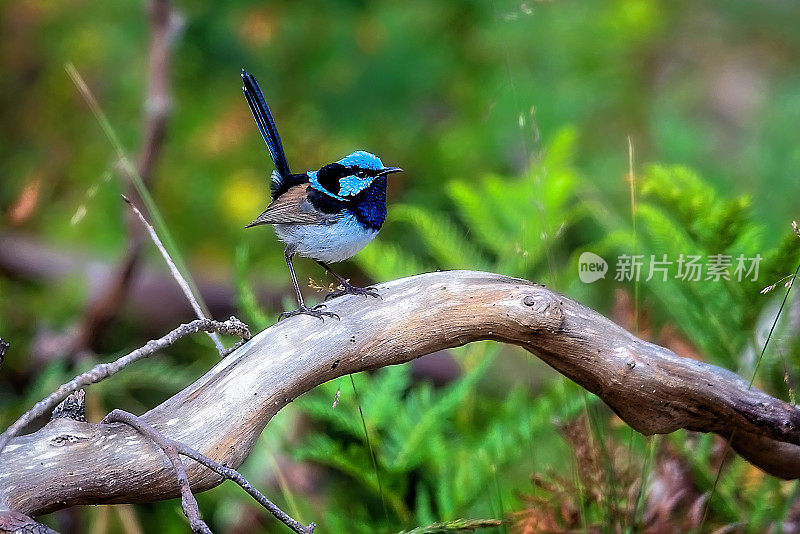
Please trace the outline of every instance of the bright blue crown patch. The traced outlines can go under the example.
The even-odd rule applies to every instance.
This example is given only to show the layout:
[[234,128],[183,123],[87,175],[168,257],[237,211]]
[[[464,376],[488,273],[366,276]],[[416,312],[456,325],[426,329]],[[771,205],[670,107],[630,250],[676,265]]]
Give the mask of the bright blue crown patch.
[[359,167],[367,169],[379,170],[384,168],[381,159],[373,154],[365,151],[356,151],[338,161],[339,164],[350,167]]

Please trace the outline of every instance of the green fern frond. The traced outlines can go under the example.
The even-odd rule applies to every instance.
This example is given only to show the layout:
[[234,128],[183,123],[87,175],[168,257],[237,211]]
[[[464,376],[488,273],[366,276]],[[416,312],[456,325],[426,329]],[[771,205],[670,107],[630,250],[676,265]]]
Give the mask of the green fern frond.
[[397,410],[398,399],[402,399],[411,384],[410,366],[395,365],[381,369],[372,376],[368,384],[361,388],[365,416],[369,426],[386,427],[391,427],[399,415]]
[[357,413],[350,409],[349,403],[343,400],[334,408],[333,403],[336,393],[338,381],[332,381],[317,388],[314,393],[305,395],[297,400],[299,407],[309,416],[330,425],[333,430],[344,433],[354,439],[361,439],[364,435],[363,427]]
[[[368,456],[361,448],[353,445],[346,446],[324,434],[313,434],[306,439],[304,445],[295,451],[295,459],[300,460],[310,460],[340,471],[370,490],[373,495],[377,496],[379,492],[378,483]],[[399,494],[393,491],[391,487],[383,486],[382,493],[384,498],[398,517],[407,518],[411,515],[407,506]]]
[[353,259],[360,268],[372,278],[376,280],[387,280],[431,271],[432,267],[426,262],[408,253],[395,244],[378,239],[362,250]]
[[430,212],[417,206],[407,205],[394,205],[390,215],[391,220],[410,223],[423,240],[431,256],[437,263],[439,268],[461,268],[468,266],[480,269],[488,268],[488,263],[480,252],[448,218],[440,214]]
[[448,184],[447,189],[449,195],[465,225],[470,231],[471,236],[485,249],[490,251],[497,255],[501,255],[505,249],[505,240],[501,237],[507,234],[492,214],[493,204],[488,207],[481,189],[458,179]]
[[441,421],[452,417],[463,401],[489,367],[488,357],[461,379],[446,387],[444,391],[434,399],[429,386],[424,385],[411,391],[406,403],[412,418],[402,418],[392,426],[387,440],[386,461],[387,468],[396,471],[406,471],[416,466],[422,461],[425,449],[423,445],[426,438]]

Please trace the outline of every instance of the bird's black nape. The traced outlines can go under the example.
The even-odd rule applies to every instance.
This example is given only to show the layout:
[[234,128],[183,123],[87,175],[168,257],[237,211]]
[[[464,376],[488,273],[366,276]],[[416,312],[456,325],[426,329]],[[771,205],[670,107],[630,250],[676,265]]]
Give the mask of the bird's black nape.
[[282,177],[289,177],[291,173],[277,129],[276,125],[256,78],[242,69],[243,92],[260,131],[267,145],[278,174]]

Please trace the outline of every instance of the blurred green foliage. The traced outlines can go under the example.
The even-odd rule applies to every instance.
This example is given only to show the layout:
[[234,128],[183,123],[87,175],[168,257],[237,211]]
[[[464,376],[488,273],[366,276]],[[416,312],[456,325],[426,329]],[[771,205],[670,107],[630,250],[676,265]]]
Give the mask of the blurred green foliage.
[[[558,439],[552,425],[554,417],[573,418],[583,407],[579,397],[570,398],[563,386],[542,396],[541,402],[534,402],[524,384],[518,384],[500,398],[477,394],[476,387],[494,359],[484,348],[477,365],[466,372],[463,378],[441,389],[435,389],[428,383],[413,385],[409,366],[388,367],[371,376],[360,374],[356,383],[360,397],[351,396],[349,381],[332,381],[302,399],[299,407],[316,422],[316,431],[294,450],[296,459],[314,461],[335,471],[332,490],[333,502],[324,518],[331,531],[369,532],[398,530],[397,525],[427,525],[442,519],[454,519],[460,517],[504,517],[505,507],[514,501],[514,486],[503,483],[513,473],[524,481],[532,464],[544,466],[549,452],[537,453],[530,443],[534,435],[539,448],[558,446]],[[344,516],[340,511],[352,497],[350,490],[354,480],[370,498]],[[365,407],[365,419],[371,440],[368,446],[360,421],[356,400]],[[343,399],[335,409],[331,409],[331,400],[341,386]],[[376,456],[381,487],[371,463],[369,445]],[[519,463],[521,457],[529,461],[524,468]]]
[[[598,220],[608,229],[608,234],[594,249],[610,257],[636,253],[648,259],[643,266],[640,280],[647,294],[657,301],[652,308],[662,320],[674,321],[706,357],[715,363],[747,374],[754,361],[743,361],[741,350],[755,339],[758,313],[767,301],[761,291],[768,285],[764,281],[775,281],[792,272],[799,261],[800,241],[792,232],[785,232],[780,243],[769,247],[765,225],[753,219],[750,198],[744,195],[728,200],[688,168],[652,166],[646,170],[639,184],[642,200],[636,207],[637,228],[619,229],[614,220]],[[698,257],[707,265],[709,257],[720,254],[726,257],[728,276],[719,279],[707,270],[699,274],[695,280],[688,263],[691,256]],[[671,270],[666,263],[667,275],[648,268],[664,261],[673,263]],[[684,268],[685,279],[678,278],[678,259],[685,259]]]
[[[799,240],[789,232],[800,192],[800,75],[800,8],[793,2],[601,0],[481,1],[200,2],[177,1],[185,23],[174,50],[174,109],[151,191],[182,254],[197,277],[220,276],[235,284],[238,312],[255,329],[269,325],[279,309],[261,309],[254,287],[266,285],[291,297],[280,245],[270,232],[241,230],[266,205],[271,164],[240,92],[241,67],[257,75],[272,107],[293,170],[313,169],[359,147],[406,171],[391,179],[389,218],[379,238],[343,268],[353,279],[382,280],[438,268],[485,268],[547,284],[634,327],[646,317],[648,337],[656,340],[671,328],[695,356],[751,376],[784,287],[762,296],[759,291],[795,270]],[[485,343],[454,350],[462,377],[440,388],[413,378],[408,365],[355,377],[359,400],[346,379],[321,386],[277,416],[242,470],[289,512],[334,532],[403,529],[462,518],[501,517],[523,507],[531,473],[570,487],[583,519],[577,528],[631,526],[619,510],[633,502],[635,522],[645,521],[644,501],[620,492],[599,502],[579,474],[582,459],[559,431],[560,424],[588,411],[592,444],[622,443],[628,464],[641,468],[640,489],[667,447],[687,465],[696,492],[711,492],[719,458],[712,438],[680,432],[660,440],[646,439],[619,425],[599,401],[516,350]],[[4,82],[0,88],[0,232],[13,232],[63,252],[80,252],[114,265],[127,249],[121,178],[112,147],[63,69],[68,61],[83,75],[131,156],[141,143],[149,27],[142,4],[23,1],[2,4]],[[148,319],[127,314],[114,324],[96,359],[42,363],[30,357],[42,333],[69,330],[79,318],[91,289],[78,279],[46,284],[0,276],[0,335],[13,343],[0,374],[0,427],[94,360],[108,360],[145,341]],[[761,274],[756,282],[614,282],[612,274],[590,286],[578,281],[577,258],[586,249],[610,259],[619,255],[762,254]],[[203,373],[217,358],[206,339],[197,337],[89,391],[90,417],[98,418],[114,406],[141,413]],[[766,476],[737,459],[723,473],[711,499],[709,525],[740,523],[753,532],[782,522],[798,488]],[[790,321],[782,321],[755,383],[770,393],[793,401],[800,351]],[[263,531],[283,532],[234,487],[224,485],[198,498],[214,531],[232,531],[257,517]],[[177,501],[135,507],[134,519],[147,531],[185,532]],[[97,532],[126,530],[107,509],[86,509],[80,518]],[[287,480],[297,466],[314,466],[317,488]],[[636,216],[631,216],[628,137],[634,149]],[[619,291],[634,295],[633,319],[621,310]],[[603,449],[606,481],[616,479],[609,446]],[[322,275],[310,262],[298,261],[299,277]],[[159,268],[161,259],[151,249],[148,263]],[[343,398],[335,409],[330,406],[339,387]]]

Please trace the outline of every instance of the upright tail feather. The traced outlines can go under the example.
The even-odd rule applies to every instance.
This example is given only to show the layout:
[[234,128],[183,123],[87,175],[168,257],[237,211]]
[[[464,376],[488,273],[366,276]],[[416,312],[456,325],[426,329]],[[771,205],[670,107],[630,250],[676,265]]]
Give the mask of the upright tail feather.
[[274,120],[256,78],[242,69],[243,92],[260,131],[267,145],[277,172],[281,179],[290,176],[291,172],[284,151]]

